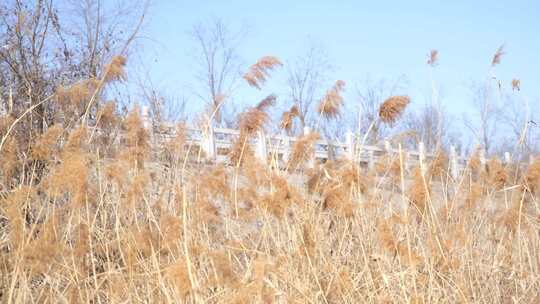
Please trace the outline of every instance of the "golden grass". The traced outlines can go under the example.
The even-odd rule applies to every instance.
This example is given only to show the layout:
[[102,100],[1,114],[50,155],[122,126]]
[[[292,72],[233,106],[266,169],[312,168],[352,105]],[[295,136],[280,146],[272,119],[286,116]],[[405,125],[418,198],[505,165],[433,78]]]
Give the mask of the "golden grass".
[[[540,187],[540,158],[536,159],[528,168],[513,169],[494,158],[481,167],[475,154],[459,178],[448,178],[448,159],[442,151],[432,160],[422,166],[416,163],[408,169],[400,157],[389,153],[381,164],[372,169],[341,159],[321,164],[313,161],[314,146],[320,135],[314,132],[299,137],[284,168],[268,165],[255,157],[248,141],[269,121],[267,111],[276,101],[271,95],[240,115],[240,135],[231,152],[231,165],[201,162],[190,152],[198,149],[186,141],[185,127],[179,125],[177,135],[159,145],[152,144],[151,132],[144,127],[138,108],[124,116],[118,115],[115,103],[109,103],[97,113],[99,134],[84,126],[72,128],[52,126],[33,143],[28,157],[17,151],[19,137],[10,137],[0,152],[0,295],[5,302],[30,303],[132,303],[137,302],[179,303],[476,303],[538,302],[540,286],[540,208],[538,194]],[[381,107],[381,121],[395,122],[410,100],[405,95],[386,100]],[[0,134],[6,130],[11,117],[0,117]],[[512,169],[519,176],[514,184]]]

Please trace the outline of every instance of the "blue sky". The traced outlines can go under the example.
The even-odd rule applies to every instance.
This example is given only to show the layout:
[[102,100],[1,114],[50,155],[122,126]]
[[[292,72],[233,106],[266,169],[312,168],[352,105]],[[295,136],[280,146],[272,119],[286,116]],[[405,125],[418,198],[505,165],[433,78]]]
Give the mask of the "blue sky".
[[[150,37],[141,53],[154,84],[169,94],[191,98],[189,89],[195,82],[191,53],[195,47],[188,34],[195,24],[219,18],[233,30],[244,24],[249,25],[249,33],[240,48],[246,67],[264,55],[274,55],[286,62],[304,53],[313,40],[327,51],[329,60],[336,68],[328,78],[346,80],[349,89],[346,98],[349,103],[355,103],[354,87],[363,85],[365,78],[394,80],[403,75],[409,80],[405,92],[413,98],[413,103],[422,104],[430,93],[429,73],[425,63],[429,49],[437,49],[440,55],[434,78],[440,86],[442,101],[451,112],[458,115],[470,108],[470,82],[486,80],[493,53],[504,42],[506,53],[495,73],[507,87],[512,78],[521,78],[522,92],[538,103],[540,75],[540,1],[291,1],[162,1],[153,2],[144,35]],[[273,91],[284,98],[285,70],[276,72],[275,77],[267,85],[268,91]],[[236,100],[241,103],[255,103],[262,94],[244,87]]]

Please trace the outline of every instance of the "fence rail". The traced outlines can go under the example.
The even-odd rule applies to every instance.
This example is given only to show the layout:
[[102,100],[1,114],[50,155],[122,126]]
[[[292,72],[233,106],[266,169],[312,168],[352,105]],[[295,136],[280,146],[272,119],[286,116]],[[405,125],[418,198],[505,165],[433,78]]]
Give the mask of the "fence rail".
[[[393,147],[389,141],[384,141],[384,146],[362,145],[360,140],[351,132],[346,132],[345,141],[330,141],[322,139],[315,142],[313,159],[324,162],[331,159],[345,158],[373,167],[384,155],[398,155],[400,150]],[[231,151],[234,141],[240,134],[239,130],[222,128],[210,128],[206,130],[187,128],[185,133],[189,144],[200,147],[205,153],[207,160],[218,162],[226,162],[226,156],[219,151]],[[267,162],[268,156],[271,155],[281,160],[285,163],[289,158],[295,144],[300,138],[282,135],[270,135],[258,131],[257,136],[249,141],[254,147],[256,156],[263,162]],[[418,164],[422,167],[436,156],[431,153],[427,153],[424,144],[420,142],[417,150],[403,150],[404,164],[407,168]],[[451,146],[449,156],[449,165],[452,175],[456,176],[466,167],[467,158],[457,155],[455,148]],[[173,127],[160,128],[160,132],[154,132],[154,140],[158,142],[175,137],[175,131]],[[485,158],[481,154],[480,162],[485,163]],[[311,131],[305,128],[304,135]]]
[[[362,145],[360,138],[348,130],[345,135],[345,142],[322,140],[315,141],[315,152],[312,160],[325,161],[342,157],[364,164],[371,167],[385,155],[399,155],[400,151],[391,145],[391,141],[384,141],[384,146],[372,145]],[[186,128],[187,141],[192,145],[200,147],[205,153],[208,160],[218,162],[226,162],[226,155],[220,154],[219,151],[231,151],[234,141],[240,134],[239,130],[223,128],[210,128],[205,130],[192,128]],[[269,154],[285,162],[288,160],[295,144],[300,138],[283,135],[268,135],[261,131],[250,142],[255,148],[256,155],[262,162],[267,162]],[[426,165],[437,156],[432,153],[427,152],[424,142],[419,142],[416,150],[403,150],[404,165],[407,169],[414,165],[419,165],[424,171]],[[468,158],[463,155],[458,155],[455,146],[450,146],[448,158],[451,175],[457,177],[467,166]],[[157,141],[174,137],[176,130],[173,125],[160,127],[160,132],[154,132]],[[485,151],[481,149],[478,154],[481,165],[486,165],[486,158]],[[512,162],[511,154],[507,151],[504,155],[503,163],[508,164]],[[143,115],[146,127],[150,128],[151,124],[147,116]],[[304,134],[311,132],[308,128],[304,128]]]

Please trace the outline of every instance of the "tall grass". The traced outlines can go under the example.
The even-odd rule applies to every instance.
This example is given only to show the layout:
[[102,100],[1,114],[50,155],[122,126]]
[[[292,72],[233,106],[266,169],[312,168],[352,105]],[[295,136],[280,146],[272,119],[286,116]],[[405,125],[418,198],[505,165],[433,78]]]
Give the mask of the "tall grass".
[[[105,303],[145,302],[187,303],[474,303],[540,302],[540,207],[538,197],[540,186],[540,157],[526,167],[493,159],[483,165],[473,154],[467,168],[456,179],[450,175],[446,156],[441,152],[431,163],[406,168],[403,153],[388,153],[381,164],[371,169],[345,159],[308,165],[318,133],[308,133],[298,140],[284,168],[268,166],[253,155],[249,139],[269,121],[267,109],[275,103],[275,96],[271,95],[240,116],[240,134],[230,154],[230,165],[201,162],[198,149],[186,140],[184,125],[180,125],[175,137],[159,143],[144,126],[139,110],[135,108],[125,116],[119,115],[113,102],[101,108],[96,117],[97,129],[71,119],[64,125],[53,126],[31,145],[31,154],[22,156],[17,151],[17,136],[9,136],[1,151],[0,244],[0,296],[4,302]],[[80,105],[80,96],[93,97],[86,89],[91,82],[83,82],[58,91],[55,101],[82,115],[86,109]],[[410,100],[405,96],[395,96],[381,104],[380,118],[383,122],[394,123]],[[337,83],[319,110],[332,119],[339,115],[341,83]],[[267,58],[252,67],[246,77],[257,87],[267,76],[265,70],[280,63]],[[113,63],[102,79],[105,84],[125,77],[122,67],[125,61]],[[0,135],[4,135],[14,121],[9,116],[0,118]],[[282,128],[288,130],[297,110],[293,108],[284,115]]]

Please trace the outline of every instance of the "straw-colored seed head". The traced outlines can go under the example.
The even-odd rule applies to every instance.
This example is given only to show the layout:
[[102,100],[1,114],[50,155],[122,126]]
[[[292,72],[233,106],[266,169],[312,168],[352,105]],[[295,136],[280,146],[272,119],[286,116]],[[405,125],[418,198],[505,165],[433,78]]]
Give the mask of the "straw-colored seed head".
[[437,65],[438,57],[438,50],[434,49],[432,50],[431,50],[429,55],[428,57],[427,64],[433,67]]
[[297,105],[293,105],[289,111],[285,111],[282,115],[280,124],[280,128],[288,132],[290,132],[291,131],[293,126],[294,118],[299,116],[299,113]]
[[492,59],[491,65],[492,67],[498,64],[500,64],[502,57],[505,53],[504,48],[504,44],[497,49],[497,50]]
[[338,80],[331,89],[327,91],[325,95],[320,101],[318,107],[318,112],[326,118],[329,119],[336,118],[340,116],[340,111],[343,104],[343,98],[341,95],[342,91],[344,90],[345,82],[341,80]]
[[247,81],[249,85],[258,88],[256,89],[261,89],[262,84],[266,82],[268,75],[269,77],[269,72],[275,68],[283,65],[280,60],[276,57],[272,56],[265,56],[260,58],[256,63],[251,66],[248,71],[244,74],[243,78]]
[[407,96],[392,96],[384,101],[380,106],[379,111],[379,117],[382,122],[392,125],[399,119],[402,114],[404,110],[410,102],[410,98]]
[[103,78],[105,82],[121,81],[126,79],[125,66],[128,60],[124,56],[118,55],[113,57],[109,63],[104,67],[104,73]]
[[514,80],[513,78],[511,82],[512,90],[515,91],[520,91],[521,82],[520,79],[518,79],[514,78]]

